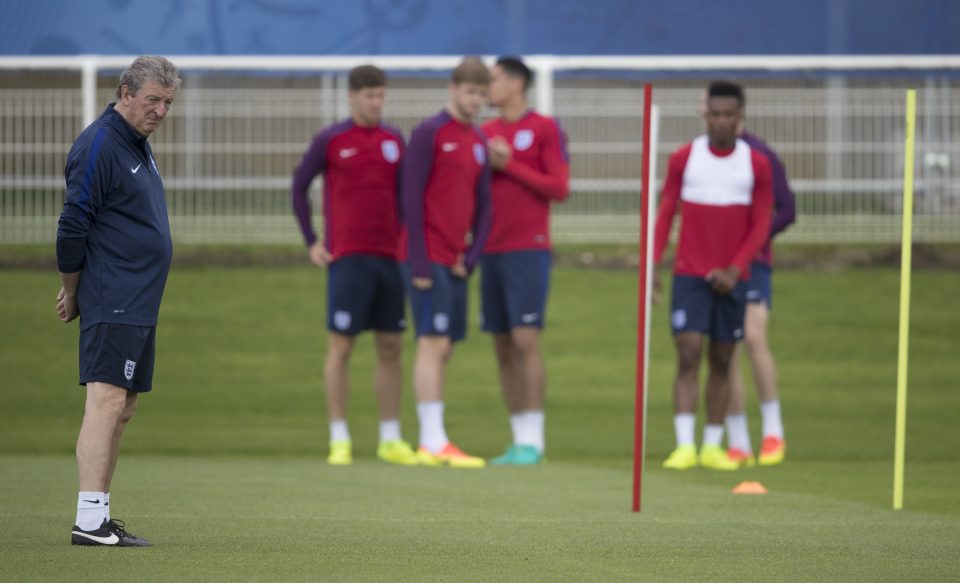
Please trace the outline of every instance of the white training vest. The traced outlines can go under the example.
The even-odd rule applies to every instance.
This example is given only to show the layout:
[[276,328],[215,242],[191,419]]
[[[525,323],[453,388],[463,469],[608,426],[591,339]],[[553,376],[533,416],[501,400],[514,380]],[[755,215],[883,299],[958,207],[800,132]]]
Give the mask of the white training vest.
[[704,205],[716,206],[751,205],[755,179],[750,146],[738,137],[732,153],[726,156],[716,156],[709,149],[708,136],[704,135],[693,140],[689,157],[685,167],[680,195],[682,201]]

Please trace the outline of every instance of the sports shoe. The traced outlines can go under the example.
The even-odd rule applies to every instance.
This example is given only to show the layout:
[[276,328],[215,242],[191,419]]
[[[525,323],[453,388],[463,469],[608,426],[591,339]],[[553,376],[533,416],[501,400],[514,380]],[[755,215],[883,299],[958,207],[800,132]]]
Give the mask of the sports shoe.
[[731,471],[739,469],[740,464],[728,458],[727,453],[723,448],[717,445],[705,445],[701,447],[699,458],[699,463],[704,467],[715,470],[726,471]]
[[779,464],[783,462],[785,456],[786,444],[784,440],[775,436],[770,435],[764,438],[762,442],[761,451],[758,460],[759,466],[770,466]]
[[731,460],[737,463],[741,467],[753,467],[756,462],[752,452],[742,450],[734,447],[727,448],[727,457]]
[[667,469],[682,470],[686,470],[694,467],[698,464],[696,448],[694,445],[684,445],[676,448],[663,463],[661,466]]
[[490,465],[518,465],[522,466],[537,465],[543,461],[543,456],[534,446],[528,445],[509,445],[504,454],[490,460]]
[[330,452],[327,459],[327,463],[331,465],[343,466],[352,464],[352,445],[350,440],[330,441]]
[[117,520],[104,520],[99,528],[91,531],[85,531],[74,525],[71,535],[71,545],[99,546],[136,547],[148,547],[153,545],[149,541],[126,531],[124,522]]
[[379,459],[388,463],[406,466],[415,466],[419,464],[417,455],[408,442],[399,439],[395,440],[382,441],[378,444],[377,455]]
[[486,465],[486,461],[482,458],[468,455],[453,444],[448,442],[441,451],[437,453],[433,453],[422,447],[420,447],[417,453],[417,457],[421,465],[432,466],[448,466],[454,468],[481,468]]

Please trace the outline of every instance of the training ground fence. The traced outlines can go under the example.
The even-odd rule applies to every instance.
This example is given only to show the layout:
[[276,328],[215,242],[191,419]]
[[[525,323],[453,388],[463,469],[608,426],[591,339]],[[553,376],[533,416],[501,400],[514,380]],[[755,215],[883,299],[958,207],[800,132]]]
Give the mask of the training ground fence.
[[[894,243],[899,242],[903,169],[905,88],[918,88],[915,242],[960,243],[960,57],[576,57],[534,56],[527,59],[537,76],[530,94],[531,105],[558,118],[568,133],[572,173],[570,200],[553,206],[554,241],[573,243],[634,243],[638,235],[643,82],[654,82],[655,185],[658,192],[670,152],[704,131],[699,113],[707,82],[718,77],[739,80],[747,90],[747,128],[770,143],[785,163],[797,201],[798,221],[781,239],[793,243]],[[165,125],[150,139],[164,180],[175,240],[180,243],[237,244],[281,244],[301,241],[288,197],[292,172],[315,132],[349,115],[345,72],[357,64],[374,63],[388,71],[389,83],[384,118],[408,135],[414,126],[446,104],[448,71],[460,61],[453,57],[185,57],[171,57],[181,70],[183,85]],[[134,57],[0,57],[0,244],[52,243],[63,201],[65,156],[77,135],[113,98],[119,73]],[[321,228],[320,179],[312,185],[316,227]]]

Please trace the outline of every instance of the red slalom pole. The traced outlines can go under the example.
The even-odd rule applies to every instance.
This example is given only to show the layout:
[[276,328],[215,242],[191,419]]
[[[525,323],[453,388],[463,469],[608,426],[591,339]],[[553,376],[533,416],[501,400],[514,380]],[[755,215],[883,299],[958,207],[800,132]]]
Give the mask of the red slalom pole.
[[648,285],[648,245],[650,217],[650,171],[652,95],[652,84],[646,83],[644,87],[644,99],[642,139],[639,254],[638,281],[638,309],[636,358],[637,362],[635,383],[636,389],[632,511],[641,512],[641,495],[644,459],[644,445],[646,410],[647,351]]

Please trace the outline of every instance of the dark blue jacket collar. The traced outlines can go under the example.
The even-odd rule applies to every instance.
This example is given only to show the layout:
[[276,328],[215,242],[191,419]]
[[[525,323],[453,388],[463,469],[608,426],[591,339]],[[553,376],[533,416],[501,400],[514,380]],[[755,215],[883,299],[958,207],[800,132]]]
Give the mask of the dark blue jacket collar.
[[111,127],[123,137],[142,150],[144,149],[147,138],[139,134],[126,120],[120,113],[115,110],[115,103],[109,103],[100,118],[103,122]]

